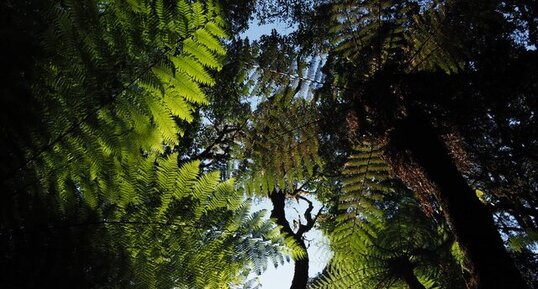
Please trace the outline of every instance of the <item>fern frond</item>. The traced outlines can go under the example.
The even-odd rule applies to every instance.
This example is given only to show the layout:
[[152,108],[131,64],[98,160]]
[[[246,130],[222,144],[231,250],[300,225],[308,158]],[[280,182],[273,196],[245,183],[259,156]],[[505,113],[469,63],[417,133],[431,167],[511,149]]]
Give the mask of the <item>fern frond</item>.
[[[46,175],[66,165],[69,158],[77,158],[76,165],[69,165],[73,179],[80,180],[79,176],[89,172],[89,178],[99,182],[99,190],[109,190],[114,188],[113,180],[124,180],[122,176],[106,178],[113,172],[97,161],[111,158],[117,160],[138,159],[143,156],[139,152],[162,153],[165,146],[174,146],[183,132],[176,122],[177,118],[188,121],[193,121],[192,112],[195,106],[208,103],[200,85],[214,85],[214,81],[205,68],[221,68],[221,58],[225,51],[218,38],[225,36],[224,23],[215,4],[180,1],[173,3],[165,1],[120,1],[104,4],[98,1],[68,1],[51,9],[50,28],[44,39],[44,47],[51,53],[51,61],[40,64],[43,77],[34,84],[36,91],[47,91],[37,94],[43,104],[50,131],[36,137],[36,143],[43,143],[42,151],[28,153],[35,158],[41,158],[49,164],[49,170],[37,170],[41,174]],[[55,159],[50,161],[48,149],[54,147],[54,143],[68,143],[59,151],[53,152]],[[88,158],[79,150],[84,146],[93,156]],[[118,188],[128,193],[127,185]]]
[[316,169],[321,168],[322,164],[318,151],[318,138],[315,125],[317,121],[308,101],[299,100],[288,106],[276,107],[266,110],[260,108],[259,117],[247,143],[253,161],[251,177],[247,181],[252,184],[247,185],[251,193],[258,193],[267,194],[277,187],[281,189],[288,188],[292,189],[298,183],[314,175]]
[[400,273],[403,267],[407,269],[406,274],[412,274],[427,288],[437,288],[442,274],[438,269],[437,264],[428,263],[419,252],[432,252],[440,248],[446,237],[438,228],[438,224],[429,221],[421,210],[417,202],[401,187],[397,193],[397,186],[389,177],[388,165],[382,160],[383,146],[369,143],[355,147],[343,170],[345,177],[342,183],[342,189],[338,197],[338,212],[334,219],[334,226],[328,234],[334,254],[327,271],[315,284],[313,288],[370,288],[378,286],[389,286],[393,288],[406,288],[405,280]]

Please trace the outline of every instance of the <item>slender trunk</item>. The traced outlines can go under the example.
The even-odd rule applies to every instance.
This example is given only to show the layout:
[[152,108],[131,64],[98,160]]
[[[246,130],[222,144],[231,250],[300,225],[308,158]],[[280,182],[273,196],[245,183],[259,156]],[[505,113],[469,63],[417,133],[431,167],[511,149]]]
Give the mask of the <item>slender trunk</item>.
[[[270,216],[275,220],[276,224],[280,227],[281,232],[294,238],[298,245],[306,252],[306,246],[302,237],[304,232],[309,231],[304,227],[300,228],[297,233],[293,232],[285,216],[285,196],[283,192],[274,191],[269,196],[273,205],[273,209]],[[294,275],[290,289],[307,289],[308,278],[309,260],[307,252],[302,258],[293,260],[295,261],[294,270]]]
[[[308,281],[309,259],[308,254],[306,254],[300,259],[294,260],[295,264],[294,265],[294,274],[291,285],[290,289],[306,289]],[[299,244],[306,252],[306,247],[302,239]]]
[[433,128],[427,122],[411,116],[399,123],[390,136],[389,147],[394,151],[409,153],[410,157],[421,167],[430,182],[438,188],[437,197],[445,217],[450,225],[459,244],[470,262],[471,272],[478,288],[527,288],[526,284],[511,258],[504,247],[501,237],[495,226],[491,215],[487,209],[479,200],[474,191],[468,184],[456,167],[448,152],[447,148]]

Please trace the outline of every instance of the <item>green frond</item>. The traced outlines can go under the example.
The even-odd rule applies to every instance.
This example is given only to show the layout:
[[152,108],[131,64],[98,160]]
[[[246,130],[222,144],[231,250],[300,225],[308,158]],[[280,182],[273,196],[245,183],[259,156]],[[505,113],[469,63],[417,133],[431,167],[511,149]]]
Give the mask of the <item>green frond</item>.
[[216,83],[199,61],[196,61],[196,59],[192,57],[186,56],[180,57],[182,58],[176,57],[171,57],[172,62],[173,62],[177,69],[185,73],[190,77],[196,81],[200,83],[212,86]]
[[[51,56],[50,61],[39,64],[43,75],[34,85],[37,91],[47,91],[37,94],[43,105],[51,131],[35,138],[37,143],[47,144],[53,140],[71,144],[54,153],[54,160],[47,159],[48,152],[37,153],[49,164],[50,172],[66,165],[72,157],[77,159],[77,166],[71,164],[72,178],[80,181],[80,176],[85,175],[100,184],[99,191],[113,189],[113,180],[123,180],[119,188],[123,194],[131,190],[120,175],[107,178],[103,177],[113,172],[99,160],[112,159],[123,161],[140,158],[140,152],[161,153],[167,145],[174,146],[184,131],[177,124],[177,119],[193,121],[192,112],[196,106],[208,103],[201,86],[216,83],[206,69],[221,68],[221,58],[225,51],[218,38],[225,37],[224,25],[217,6],[211,3],[155,1],[134,0],[105,3],[89,0],[85,1],[66,1],[61,5],[51,7],[50,18],[50,27],[45,33],[43,45]],[[77,149],[82,144],[93,155],[90,159]],[[57,179],[67,183],[71,177]],[[42,170],[40,174],[47,175],[48,171]]]
[[160,133],[162,137],[162,142],[166,145],[172,145],[178,142],[178,134],[182,134],[173,118],[171,113],[162,104],[162,99],[154,99],[148,98],[147,103],[150,109],[153,123],[155,127]]
[[192,191],[195,197],[203,200],[207,198],[207,194],[215,190],[220,180],[220,174],[217,170],[203,175],[199,178],[193,186]]
[[211,33],[204,29],[198,29],[194,34],[197,41],[202,44],[210,50],[218,55],[224,55],[226,51],[218,39],[214,37]]
[[[375,144],[367,143],[355,147],[343,170],[345,177],[342,183],[342,189],[338,197],[338,212],[334,219],[334,226],[329,233],[329,239],[334,253],[326,273],[314,283],[314,288],[372,288],[378,286],[390,286],[390,288],[407,288],[405,280],[391,269],[396,264],[408,264],[408,268],[426,288],[438,288],[441,273],[436,264],[427,264],[419,253],[410,253],[433,250],[447,237],[441,237],[434,224],[427,219],[414,199],[410,198],[404,190],[398,192],[389,175],[388,165],[382,159],[383,147]],[[399,200],[391,206],[387,200]]]
[[[192,112],[194,107],[187,102],[181,98],[167,93],[164,97],[164,101],[168,109],[172,115],[177,117],[188,122],[192,122],[193,120]],[[182,131],[180,129],[179,134],[182,135]]]
[[[223,29],[218,25],[212,22],[208,22],[205,26],[205,29],[214,36],[216,37],[223,38],[227,38],[228,36],[225,30]],[[222,18],[221,21],[222,22],[223,22]]]
[[257,120],[249,133],[249,138],[246,149],[250,154],[252,161],[249,167],[250,171],[246,186],[251,194],[268,194],[277,187],[281,189],[294,188],[297,184],[314,175],[317,169],[321,169],[323,165],[318,152],[318,137],[315,125],[317,121],[310,102],[306,100],[299,100],[289,103],[275,104],[259,110]]
[[[367,1],[360,2],[348,1],[341,1],[333,6],[332,16],[334,24],[330,30],[333,35],[333,41],[336,46],[334,52],[341,56],[341,60],[361,69],[352,77],[371,77],[384,66],[396,64],[402,67],[408,72],[420,70],[442,70],[448,74],[456,73],[462,70],[465,57],[459,49],[454,49],[458,44],[456,38],[456,43],[445,43],[448,39],[455,40],[453,32],[447,30],[443,23],[445,18],[444,11],[433,9],[420,13],[412,11],[419,8],[408,2],[403,1],[381,0],[374,4]],[[450,33],[451,37],[443,36]]]
[[183,52],[192,56],[196,58],[198,62],[207,67],[212,69],[219,70],[222,68],[222,64],[218,61],[212,52],[205,46],[199,43],[192,39],[188,39],[183,42]]

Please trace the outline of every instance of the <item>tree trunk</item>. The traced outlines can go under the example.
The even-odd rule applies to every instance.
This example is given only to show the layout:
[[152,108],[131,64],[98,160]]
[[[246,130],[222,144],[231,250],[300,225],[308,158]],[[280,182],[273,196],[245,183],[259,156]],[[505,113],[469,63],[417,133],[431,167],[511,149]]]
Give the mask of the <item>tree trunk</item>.
[[479,200],[474,191],[468,184],[457,168],[449,154],[447,147],[433,127],[427,122],[417,117],[410,116],[400,122],[392,132],[389,141],[389,150],[399,153],[406,152],[410,158],[419,165],[429,181],[437,188],[437,197],[444,215],[451,227],[456,239],[470,262],[471,272],[478,289],[500,288],[527,288],[526,284],[504,246],[499,233],[496,228],[491,215],[487,209]]
[[[290,289],[306,289],[308,281],[309,259],[308,254],[305,254],[302,258],[295,260],[294,269],[294,274],[291,285]],[[306,247],[303,240],[299,244],[306,252]]]
[[409,289],[426,289],[424,285],[421,283],[420,282],[414,273],[411,267],[409,270],[404,271],[401,277],[405,282],[408,286]]
[[389,267],[391,272],[391,273],[398,277],[406,283],[409,289],[427,289],[420,282],[414,273],[413,268],[414,270],[414,265],[410,260],[408,256],[404,255],[391,260]]
[[[306,252],[306,247],[302,235],[310,229],[302,226],[297,233],[293,232],[286,218],[285,211],[285,194],[275,190],[269,196],[273,205],[273,209],[271,213],[271,218],[273,218],[278,226],[280,226],[280,231],[286,235],[294,238],[298,245]],[[290,289],[306,289],[308,282],[309,259],[307,252],[302,258],[294,260],[294,275]],[[310,213],[311,211],[306,210]]]

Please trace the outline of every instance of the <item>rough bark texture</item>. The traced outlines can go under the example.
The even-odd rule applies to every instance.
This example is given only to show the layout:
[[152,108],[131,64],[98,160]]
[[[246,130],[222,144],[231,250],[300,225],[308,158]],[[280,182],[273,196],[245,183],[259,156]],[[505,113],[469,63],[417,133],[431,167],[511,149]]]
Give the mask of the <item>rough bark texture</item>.
[[[304,197],[299,197],[309,203],[309,206],[304,214],[306,220],[306,224],[299,224],[298,232],[294,232],[286,219],[285,208],[285,203],[286,197],[284,193],[274,190],[269,196],[273,205],[273,209],[271,213],[271,216],[280,227],[281,232],[294,238],[298,245],[306,252],[306,246],[302,236],[313,227],[317,217],[312,218],[313,203]],[[305,254],[302,258],[294,260],[295,263],[294,268],[294,275],[290,289],[306,289],[308,282],[309,261],[308,254]]]
[[[454,233],[456,238],[469,261],[476,288],[527,288],[526,284],[503,245],[500,235],[496,228],[490,213],[484,205],[480,202],[473,189],[468,185],[451,158],[445,145],[433,127],[427,122],[417,117],[409,117],[400,122],[392,132],[389,141],[389,149],[393,152],[403,152],[421,167],[429,181],[437,188],[437,198],[444,214]],[[392,153],[390,157],[399,157]]]

